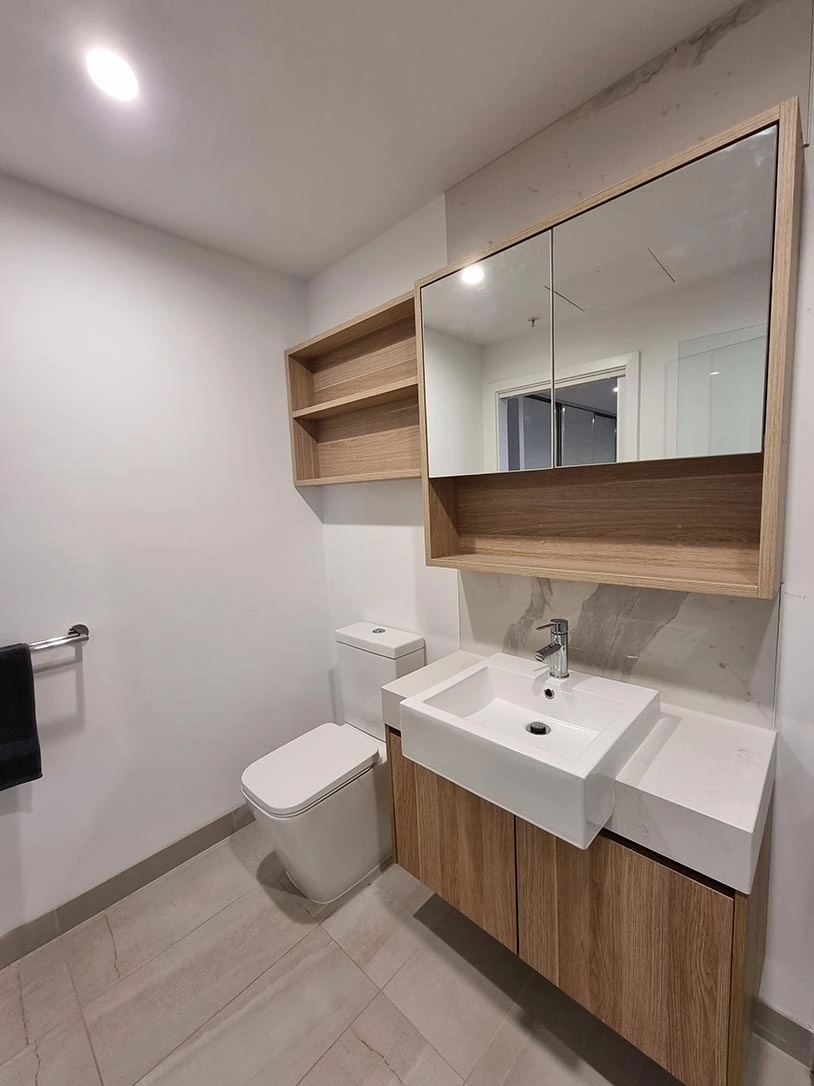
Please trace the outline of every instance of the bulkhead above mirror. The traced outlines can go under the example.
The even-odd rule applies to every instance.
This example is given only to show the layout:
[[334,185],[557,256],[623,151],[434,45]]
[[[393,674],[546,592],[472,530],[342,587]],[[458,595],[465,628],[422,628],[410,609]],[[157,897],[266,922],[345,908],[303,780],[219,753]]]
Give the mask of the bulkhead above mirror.
[[529,237],[474,264],[441,277],[421,288],[424,381],[429,474],[434,477],[637,460],[758,452],[762,449],[774,219],[778,128],[771,126]]

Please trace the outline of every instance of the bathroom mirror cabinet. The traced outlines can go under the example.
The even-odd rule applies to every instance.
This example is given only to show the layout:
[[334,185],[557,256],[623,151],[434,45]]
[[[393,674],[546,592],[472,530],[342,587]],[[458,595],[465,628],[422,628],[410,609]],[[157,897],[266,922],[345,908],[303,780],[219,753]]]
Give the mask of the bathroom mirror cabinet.
[[427,560],[436,565],[769,598],[778,588],[786,423],[798,228],[801,137],[796,99],[766,112],[535,226],[472,259],[448,267],[417,284]]

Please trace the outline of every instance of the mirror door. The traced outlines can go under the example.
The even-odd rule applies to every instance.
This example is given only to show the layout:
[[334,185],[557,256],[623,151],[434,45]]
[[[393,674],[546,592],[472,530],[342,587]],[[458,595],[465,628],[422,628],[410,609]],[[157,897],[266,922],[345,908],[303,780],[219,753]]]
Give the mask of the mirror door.
[[421,287],[423,358],[429,475],[441,477],[642,460],[758,452],[762,450],[777,160],[777,125],[772,125]]

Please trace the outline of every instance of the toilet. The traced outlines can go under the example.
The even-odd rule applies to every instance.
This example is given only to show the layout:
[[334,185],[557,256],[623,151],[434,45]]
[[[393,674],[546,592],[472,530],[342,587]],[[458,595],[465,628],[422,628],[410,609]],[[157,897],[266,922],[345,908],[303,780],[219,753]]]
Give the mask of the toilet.
[[332,902],[369,874],[392,853],[392,841],[384,724],[381,706],[381,686],[425,665],[424,639],[402,630],[360,622],[336,630],[339,677],[345,724],[323,723],[249,765],[241,776],[242,791],[258,822],[263,826],[291,881],[304,895],[318,903]]

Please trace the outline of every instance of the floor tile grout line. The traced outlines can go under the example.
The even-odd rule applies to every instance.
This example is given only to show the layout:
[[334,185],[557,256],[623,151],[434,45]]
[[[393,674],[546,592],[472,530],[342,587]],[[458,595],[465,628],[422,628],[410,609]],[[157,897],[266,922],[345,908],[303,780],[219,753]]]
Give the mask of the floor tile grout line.
[[298,946],[315,930],[306,931],[291,947],[289,947],[238,992],[233,995],[225,1004],[199,1024],[195,1028],[156,1063],[149,1068],[132,1086],[138,1086],[144,1079],[182,1047],[197,1033],[202,1030],[218,1016],[225,1011],[251,987],[256,983]]
[[[250,894],[254,893],[259,889],[263,889],[263,883],[256,886],[249,888],[173,941],[130,971],[118,976],[116,981],[97,993],[87,1001],[88,1005],[110,992],[120,984],[139,973],[142,969],[158,960],[161,956],[180,944],[183,940],[192,935],[232,906]],[[66,951],[66,956],[68,967],[75,990],[76,986],[71,968],[70,959]],[[107,918],[107,910],[101,914],[97,914],[97,917],[103,915]],[[115,938],[111,927],[111,938],[115,944]],[[77,998],[83,1007],[79,994],[77,989]]]
[[[455,1069],[449,1061],[411,1020],[404,1013],[385,992],[384,989],[379,989],[378,995],[374,996],[374,1000],[372,1000],[367,1005],[356,1017],[347,1028],[353,1030],[353,1028],[360,1018],[365,1012],[376,998],[380,995],[396,1010],[398,1014],[402,1016],[412,1027],[424,1042],[442,1061],[447,1066],[448,1066],[453,1073],[464,1082],[463,1076]],[[363,1045],[367,1042],[362,1041]],[[413,953],[417,953],[416,949]],[[393,974],[394,977],[397,974]],[[360,1036],[357,1033],[356,1036]],[[361,1037],[358,1039],[362,1040]]]
[[100,1086],[105,1086],[104,1080],[95,1047],[90,1032],[85,1014],[84,1008],[79,998],[74,979],[67,961],[66,955],[66,964],[71,982],[79,1009],[79,1013],[96,1070]]

